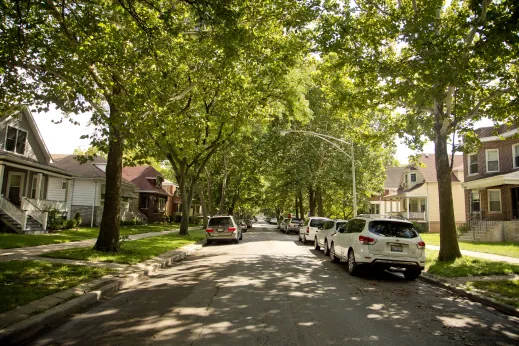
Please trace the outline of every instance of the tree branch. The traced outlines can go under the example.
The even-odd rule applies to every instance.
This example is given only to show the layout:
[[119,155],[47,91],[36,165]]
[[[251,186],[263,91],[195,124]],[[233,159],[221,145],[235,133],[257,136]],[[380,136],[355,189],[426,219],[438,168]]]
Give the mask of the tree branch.
[[508,88],[504,89],[498,90],[488,96],[482,99],[473,107],[471,111],[469,111],[467,115],[462,118],[462,120],[467,121],[465,120],[470,120],[475,116],[479,114],[479,108],[485,103],[497,97],[512,91],[512,88]]

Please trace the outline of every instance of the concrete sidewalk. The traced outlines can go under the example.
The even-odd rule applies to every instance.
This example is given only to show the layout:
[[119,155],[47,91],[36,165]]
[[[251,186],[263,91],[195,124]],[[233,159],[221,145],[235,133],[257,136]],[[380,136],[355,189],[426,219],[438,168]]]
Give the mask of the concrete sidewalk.
[[[462,255],[479,258],[492,261],[506,262],[507,263],[519,265],[519,258],[515,258],[506,256],[499,255],[487,253],[477,252],[473,251],[461,250]],[[439,250],[440,248],[439,246],[429,245],[427,245],[427,249],[435,250]]]
[[[26,259],[49,252],[67,249],[92,246],[96,243],[96,238],[79,241],[56,244],[51,244],[28,247],[7,249],[0,249],[0,262],[15,260]],[[165,235],[180,232],[176,228],[175,230],[158,232],[153,232],[130,235],[128,239],[134,240]],[[190,227],[189,230],[195,230],[201,227]]]

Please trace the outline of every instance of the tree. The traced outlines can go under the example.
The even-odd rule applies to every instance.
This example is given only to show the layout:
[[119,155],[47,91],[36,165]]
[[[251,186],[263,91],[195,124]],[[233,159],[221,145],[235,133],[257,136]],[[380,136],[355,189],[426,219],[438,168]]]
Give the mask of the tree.
[[348,64],[352,65],[356,83],[363,85],[370,85],[384,97],[374,104],[374,109],[383,103],[406,109],[401,115],[400,130],[409,136],[414,144],[419,144],[424,137],[435,142],[436,172],[438,183],[440,218],[440,246],[439,261],[449,261],[461,256],[457,240],[452,197],[451,176],[451,165],[448,154],[448,139],[458,132],[470,132],[475,122],[485,116],[497,121],[509,118],[517,111],[518,104],[514,93],[518,88],[517,47],[519,30],[517,20],[519,6],[516,1],[509,0],[501,1],[483,0],[477,1],[430,1],[426,2],[391,0],[381,1],[360,0],[340,6],[337,2],[330,5],[326,15],[321,18],[321,34],[319,38],[323,50],[337,52]]

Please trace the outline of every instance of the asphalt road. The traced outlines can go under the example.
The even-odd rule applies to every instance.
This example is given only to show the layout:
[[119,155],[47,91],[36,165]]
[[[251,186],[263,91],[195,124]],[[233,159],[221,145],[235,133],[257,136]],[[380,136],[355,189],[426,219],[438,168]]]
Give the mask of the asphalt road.
[[85,313],[77,315],[60,327],[39,338],[34,345],[262,345],[519,345],[519,323],[517,319],[497,313],[420,281],[408,282],[400,276],[389,273],[380,275],[368,274],[362,277],[350,277],[344,265],[331,264],[324,255],[297,241],[297,235],[285,235],[271,228],[256,228],[244,234],[243,243],[207,246],[178,265],[161,271],[139,285],[118,293]]

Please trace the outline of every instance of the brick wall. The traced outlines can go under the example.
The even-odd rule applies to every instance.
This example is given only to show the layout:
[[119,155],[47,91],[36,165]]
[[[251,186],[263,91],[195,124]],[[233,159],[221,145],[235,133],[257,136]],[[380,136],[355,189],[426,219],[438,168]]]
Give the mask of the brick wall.
[[[519,144],[519,138],[510,138],[506,139],[489,142],[483,142],[477,153],[478,157],[478,174],[469,176],[469,170],[468,155],[464,153],[464,162],[465,172],[464,171],[465,181],[470,181],[501,174],[507,173],[516,170],[513,167],[513,157],[512,146],[515,144]],[[485,150],[488,149],[499,149],[499,160],[500,172],[487,174],[486,169],[486,157]]]
[[70,214],[72,218],[73,218],[76,212],[79,212],[81,216],[82,220],[81,226],[88,226],[88,228],[91,224],[92,216],[92,206],[78,205],[72,205]]

